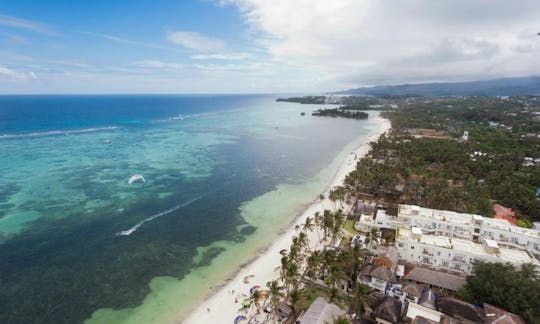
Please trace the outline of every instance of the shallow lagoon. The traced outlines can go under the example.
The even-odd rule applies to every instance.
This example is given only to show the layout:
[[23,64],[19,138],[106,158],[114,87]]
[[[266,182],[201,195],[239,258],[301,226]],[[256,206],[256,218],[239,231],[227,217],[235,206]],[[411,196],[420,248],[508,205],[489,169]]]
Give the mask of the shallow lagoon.
[[[168,321],[186,311],[244,262],[248,261],[289,223],[295,214],[321,192],[337,166],[329,166],[339,153],[344,154],[378,125],[374,120],[363,121],[301,116],[299,112],[312,110],[311,106],[275,102],[272,96],[147,96],[47,97],[0,97],[0,114],[12,121],[1,123],[0,134],[17,135],[0,140],[0,231],[3,242],[0,246],[0,322],[80,322],[91,317],[94,322],[126,321],[135,322]],[[129,236],[116,236],[118,232],[128,229],[146,218],[177,206],[181,207],[143,224]],[[137,172],[144,175],[146,183],[127,184],[129,177]],[[48,132],[62,130],[61,135],[45,136]],[[33,116],[31,122],[23,120],[25,115]],[[86,111],[94,110],[99,118]],[[34,136],[20,135],[41,132]]]

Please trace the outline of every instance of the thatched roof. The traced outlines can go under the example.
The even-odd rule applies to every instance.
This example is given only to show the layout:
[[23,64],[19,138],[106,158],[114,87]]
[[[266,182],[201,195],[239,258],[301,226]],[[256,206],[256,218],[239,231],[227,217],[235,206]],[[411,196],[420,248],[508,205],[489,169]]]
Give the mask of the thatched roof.
[[484,322],[484,312],[481,308],[476,306],[452,297],[441,297],[437,299],[437,308],[441,313],[447,314],[457,319],[469,320],[475,322]]
[[393,297],[386,296],[380,304],[376,308],[374,313],[376,317],[380,318],[393,323],[397,323],[400,317],[401,313],[401,302]]
[[328,302],[322,297],[318,297],[310,306],[304,314],[298,319],[301,324],[314,324],[333,323],[339,316],[343,316],[346,312],[342,310],[336,305]]
[[431,285],[434,286],[454,291],[458,291],[460,288],[466,284],[466,279],[465,277],[434,270],[429,269],[420,267],[415,267],[407,273],[404,277],[405,280],[410,280]]
[[509,312],[505,310],[486,303],[484,303],[484,310],[486,318],[486,322],[484,323],[491,324],[525,324],[526,322],[519,316],[515,314]]
[[363,277],[369,276],[372,270],[373,270],[373,266],[371,265],[366,265],[361,272],[361,276],[365,276]]
[[422,316],[418,316],[410,323],[417,324],[437,324],[440,323],[423,317]]
[[390,281],[392,277],[392,273],[389,269],[384,266],[377,266],[370,272],[370,276],[386,281]]
[[403,287],[402,292],[406,293],[409,296],[418,297],[419,299],[422,295],[422,291],[421,288],[417,285],[413,283],[410,283]]

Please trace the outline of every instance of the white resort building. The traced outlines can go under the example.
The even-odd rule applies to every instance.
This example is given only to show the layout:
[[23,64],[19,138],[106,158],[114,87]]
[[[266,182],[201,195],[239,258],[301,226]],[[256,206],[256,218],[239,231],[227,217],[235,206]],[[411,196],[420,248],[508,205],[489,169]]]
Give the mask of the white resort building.
[[432,209],[409,205],[400,205],[396,216],[389,215],[383,210],[377,210],[374,215],[362,214],[355,226],[357,230],[369,232],[372,228],[396,230],[396,245],[401,259],[438,269],[448,270],[468,274],[472,269],[472,261],[476,260],[490,262],[509,262],[516,265],[530,262],[539,268],[540,264],[536,258],[540,256],[540,231],[514,226],[504,219],[494,219],[472,214],[468,214]]

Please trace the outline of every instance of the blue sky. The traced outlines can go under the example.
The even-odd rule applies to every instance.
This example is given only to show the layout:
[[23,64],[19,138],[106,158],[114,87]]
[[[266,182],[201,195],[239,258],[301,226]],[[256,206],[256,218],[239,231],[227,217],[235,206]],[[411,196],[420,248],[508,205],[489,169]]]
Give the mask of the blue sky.
[[503,0],[458,0],[445,2],[424,0],[247,0],[118,1],[0,0],[0,93],[218,93],[317,92],[350,88],[364,85],[430,81],[451,81],[540,74],[540,37],[536,36],[540,11],[534,0],[520,0],[518,6]]

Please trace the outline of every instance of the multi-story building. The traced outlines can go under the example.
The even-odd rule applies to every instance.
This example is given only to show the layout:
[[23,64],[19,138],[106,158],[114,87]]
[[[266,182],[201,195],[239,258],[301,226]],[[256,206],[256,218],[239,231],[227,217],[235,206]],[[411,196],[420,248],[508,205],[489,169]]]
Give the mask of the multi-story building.
[[433,235],[426,233],[419,227],[414,226],[410,227],[403,226],[396,229],[396,246],[402,259],[436,269],[451,271],[459,273],[467,274],[471,273],[474,261],[509,263],[516,265],[521,265],[526,263],[530,263],[538,267],[540,264],[528,251],[502,247],[495,241],[490,239],[484,239],[482,244],[468,240],[452,237]]
[[517,249],[526,251],[540,258],[540,231],[536,229],[528,229],[515,226],[503,219],[495,219],[473,214],[459,213],[451,211],[437,210],[410,205],[399,205],[397,216],[388,215],[384,210],[377,210],[374,215],[362,214],[355,226],[358,230],[367,231],[374,227],[381,228],[397,229],[399,227],[420,228],[423,234],[439,237],[459,239],[484,244],[488,241],[494,241],[502,248]]

